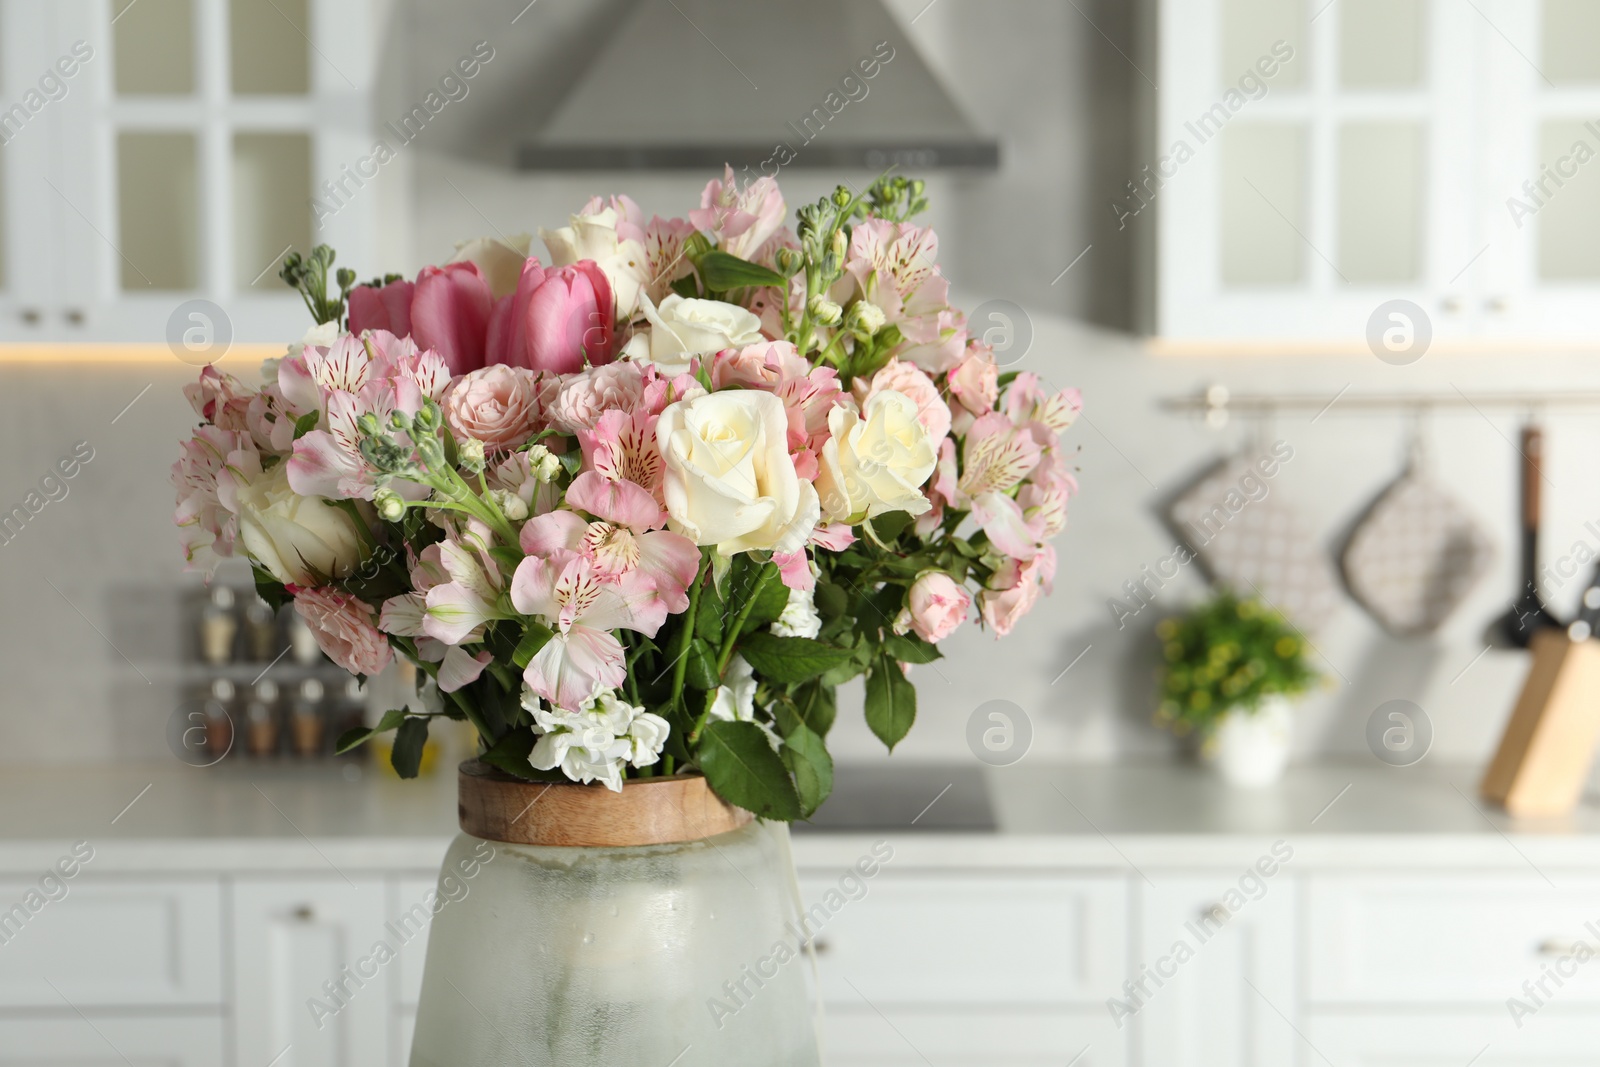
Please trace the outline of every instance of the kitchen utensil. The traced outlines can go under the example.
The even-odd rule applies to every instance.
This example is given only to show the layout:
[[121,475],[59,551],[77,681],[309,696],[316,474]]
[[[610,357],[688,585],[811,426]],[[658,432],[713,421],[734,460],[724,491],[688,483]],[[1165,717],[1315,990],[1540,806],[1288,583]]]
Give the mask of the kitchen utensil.
[[1533,656],[1526,682],[1479,790],[1483,796],[1519,816],[1557,816],[1572,810],[1582,793],[1600,732],[1600,641],[1574,641],[1562,630],[1547,626],[1536,628],[1530,639]]
[[1510,610],[1500,619],[1496,627],[1503,640],[1518,648],[1529,648],[1534,633],[1543,628],[1559,626],[1559,622],[1542,600],[1538,584],[1538,548],[1542,507],[1541,490],[1544,436],[1541,427],[1531,422],[1521,431],[1521,505],[1520,510],[1522,587]]
[[1568,636],[1577,641],[1583,641],[1595,636],[1600,630],[1600,564],[1597,564],[1595,571],[1580,600],[1578,616],[1567,627]]
[[1330,618],[1338,603],[1337,581],[1326,555],[1318,549],[1316,538],[1299,514],[1278,496],[1285,445],[1252,448],[1214,468],[1172,504],[1168,515],[1213,579],[1234,589],[1240,596],[1261,598],[1300,628],[1315,630]]
[[1414,432],[1407,466],[1403,474],[1378,497],[1358,524],[1342,555],[1341,564],[1350,593],[1391,633],[1402,637],[1435,632],[1464,600],[1489,567],[1494,554],[1490,541],[1470,512],[1432,477],[1420,425]]
[[234,642],[238,627],[238,621],[235,612],[235,595],[233,590],[227,586],[219,584],[212,587],[208,604],[202,611],[199,628],[200,647],[203,659],[210,665],[222,665],[232,661]]

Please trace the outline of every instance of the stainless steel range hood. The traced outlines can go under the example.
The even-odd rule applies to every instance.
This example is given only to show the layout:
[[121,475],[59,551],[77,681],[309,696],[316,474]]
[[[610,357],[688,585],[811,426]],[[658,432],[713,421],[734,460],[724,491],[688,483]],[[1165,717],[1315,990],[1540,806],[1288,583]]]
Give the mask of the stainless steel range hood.
[[991,170],[998,166],[998,141],[979,132],[929,69],[899,25],[877,0],[640,0],[543,125],[517,143],[518,169],[545,171],[733,168],[755,175],[789,167],[926,170],[948,168]]

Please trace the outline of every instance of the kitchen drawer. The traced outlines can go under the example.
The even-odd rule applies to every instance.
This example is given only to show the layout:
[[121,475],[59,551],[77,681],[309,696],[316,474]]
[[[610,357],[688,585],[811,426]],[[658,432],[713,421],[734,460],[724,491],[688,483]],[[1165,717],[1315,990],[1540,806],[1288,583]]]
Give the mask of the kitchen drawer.
[[808,871],[801,876],[802,904],[817,917],[810,927],[818,942],[823,997],[828,1004],[856,1008],[865,996],[876,1004],[1045,1006],[1072,1003],[1092,1004],[1103,1010],[1107,993],[1121,986],[1126,959],[1127,893],[1125,880],[1112,876],[1069,877],[1015,873],[987,875],[901,873],[886,869],[867,882],[865,895],[854,901],[841,893],[837,874]]
[[1063,1067],[1120,1067],[1127,1062],[1126,1038],[1115,1033],[1103,1009],[973,1012],[930,1009],[885,1008],[880,1012],[858,1002],[859,1008],[829,1008],[824,1021],[826,1067]]
[[66,1009],[69,1003],[79,1008],[221,1005],[222,953],[221,888],[217,881],[95,879],[84,873],[65,883],[67,895],[29,914],[23,902],[38,881],[0,879],[0,932],[8,938],[0,947],[0,1007]]
[[1592,1013],[1559,1013],[1554,1006],[1516,1028],[1502,1004],[1469,1011],[1408,1012],[1404,1014],[1324,1013],[1313,1016],[1305,1030],[1312,1049],[1300,1062],[1310,1065],[1334,1064],[1346,1067],[1593,1067],[1600,1044],[1600,1019]]
[[1563,877],[1557,890],[1530,872],[1528,876],[1315,877],[1311,881],[1307,914],[1309,1000],[1319,1004],[1404,1004],[1485,1002],[1503,1006],[1508,997],[1521,996],[1524,980],[1538,981],[1547,967],[1571,971],[1558,991],[1552,981],[1548,986],[1562,1004],[1600,1002],[1600,960],[1563,962],[1584,942],[1592,953],[1600,950],[1600,880]]
[[223,1022],[220,1017],[201,1019],[170,1017],[140,1019],[122,1017],[84,1018],[71,1014],[59,1019],[0,1020],[0,1067],[110,1067],[130,1063],[145,1067],[214,1067],[224,1062]]

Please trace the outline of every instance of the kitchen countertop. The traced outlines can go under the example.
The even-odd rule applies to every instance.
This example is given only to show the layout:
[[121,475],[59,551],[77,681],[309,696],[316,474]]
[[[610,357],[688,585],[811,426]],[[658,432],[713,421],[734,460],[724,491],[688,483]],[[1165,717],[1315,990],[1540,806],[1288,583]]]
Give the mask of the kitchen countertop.
[[[1362,762],[1294,765],[1279,784],[1262,790],[1232,790],[1199,767],[1156,762],[1085,765],[1026,763],[1007,768],[985,768],[998,829],[991,832],[926,831],[916,826],[795,834],[797,865],[824,869],[853,863],[874,840],[889,839],[896,851],[895,869],[1070,869],[1144,875],[1145,868],[1228,868],[1250,864],[1279,838],[1294,846],[1296,868],[1393,869],[1501,868],[1538,877],[1556,869],[1600,868],[1600,799],[1590,797],[1566,819],[1518,821],[1490,809],[1476,797],[1477,766],[1425,763],[1402,769]],[[456,830],[453,774],[404,783],[370,773],[352,782],[334,772],[230,766],[200,770],[173,764],[41,769],[6,769],[0,776],[0,873],[29,876],[51,865],[73,841],[88,840],[97,850],[92,869],[97,875],[154,872],[430,871]],[[951,770],[931,764],[919,782],[930,806],[915,821],[936,810]]]

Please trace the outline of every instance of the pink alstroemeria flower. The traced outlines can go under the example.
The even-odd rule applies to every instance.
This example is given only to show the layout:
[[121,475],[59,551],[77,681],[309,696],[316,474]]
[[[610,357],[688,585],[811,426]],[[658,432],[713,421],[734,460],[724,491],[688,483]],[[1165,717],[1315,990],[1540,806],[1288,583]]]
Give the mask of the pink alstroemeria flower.
[[577,432],[584,459],[584,468],[574,480],[567,493],[568,503],[609,522],[620,524],[638,533],[663,526],[667,516],[661,504],[665,467],[656,439],[657,416],[640,409],[632,412],[609,410],[600,415],[593,429],[581,429]]
[[[652,579],[641,569],[608,576],[594,558],[561,547],[548,555],[530,555],[521,561],[511,581],[511,601],[518,612],[543,618],[556,632],[528,664],[523,679],[533,692],[561,708],[575,710],[599,689],[623,685],[626,675],[624,649],[612,630],[628,627],[653,637],[667,613]],[[523,546],[563,540],[561,511],[530,520],[522,529]]]
[[588,522],[572,511],[558,510],[528,521],[519,536],[523,551],[533,555],[550,555],[562,552],[575,552],[593,561],[599,573],[617,580],[637,570],[651,579],[660,605],[641,600],[634,608],[653,634],[669,613],[681,613],[688,605],[687,589],[697,576],[700,562],[700,551],[687,537],[666,531],[639,532],[608,522]]

